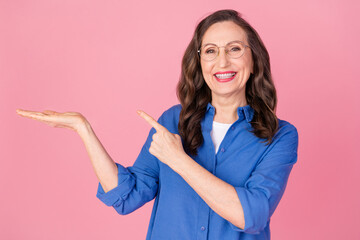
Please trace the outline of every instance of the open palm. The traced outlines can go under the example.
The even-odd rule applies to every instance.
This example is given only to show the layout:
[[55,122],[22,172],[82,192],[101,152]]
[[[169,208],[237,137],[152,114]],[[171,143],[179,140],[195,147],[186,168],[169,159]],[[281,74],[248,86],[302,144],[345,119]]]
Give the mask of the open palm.
[[19,109],[15,110],[21,116],[37,120],[45,123],[53,127],[66,128],[76,131],[78,130],[81,124],[85,122],[85,118],[81,113],[75,112],[67,112],[61,113],[49,110],[46,110],[42,112],[31,111]]

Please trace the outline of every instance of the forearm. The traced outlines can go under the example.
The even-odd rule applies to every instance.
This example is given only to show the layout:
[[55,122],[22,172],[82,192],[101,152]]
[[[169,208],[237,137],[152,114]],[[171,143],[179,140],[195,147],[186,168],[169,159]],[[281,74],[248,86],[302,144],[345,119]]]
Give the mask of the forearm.
[[188,156],[186,154],[182,160],[183,161],[178,161],[178,165],[173,168],[198,194],[208,205],[213,211],[239,228],[244,229],[245,223],[243,209],[235,188],[231,185],[225,182],[208,171]]
[[90,158],[93,168],[98,179],[105,192],[107,192],[112,189],[116,187],[118,183],[118,175],[117,177],[118,172],[117,167],[115,163],[111,158],[97,137],[90,124],[85,120],[77,130],[77,132],[80,136],[86,148],[88,154]]

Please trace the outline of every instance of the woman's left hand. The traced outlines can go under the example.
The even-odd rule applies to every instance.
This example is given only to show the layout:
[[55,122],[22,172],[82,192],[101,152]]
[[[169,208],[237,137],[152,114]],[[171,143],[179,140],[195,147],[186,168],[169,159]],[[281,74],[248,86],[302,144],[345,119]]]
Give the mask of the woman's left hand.
[[166,164],[173,169],[174,169],[181,160],[186,154],[183,148],[181,138],[178,134],[174,134],[170,132],[163,126],[150,116],[144,112],[140,110],[136,112],[144,119],[153,127],[154,127],[156,131],[153,135],[151,145],[149,149],[149,152],[156,157],[162,162]]

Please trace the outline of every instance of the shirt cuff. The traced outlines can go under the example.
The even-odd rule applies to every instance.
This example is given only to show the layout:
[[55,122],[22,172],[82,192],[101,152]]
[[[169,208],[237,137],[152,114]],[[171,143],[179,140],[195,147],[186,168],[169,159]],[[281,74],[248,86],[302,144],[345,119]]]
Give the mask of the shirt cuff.
[[241,203],[243,209],[245,222],[244,230],[238,227],[229,222],[233,230],[241,232],[249,233],[254,234],[260,233],[266,226],[268,221],[266,220],[268,219],[269,207],[267,199],[264,193],[260,191],[254,190],[249,190],[243,187],[234,187],[237,193]]
[[99,181],[98,188],[96,196],[104,203],[108,206],[112,206],[118,202],[126,199],[133,188],[135,184],[135,181],[128,169],[117,163],[114,163],[117,165],[118,173],[118,183],[117,187],[116,187],[105,193],[105,192],[100,183]]

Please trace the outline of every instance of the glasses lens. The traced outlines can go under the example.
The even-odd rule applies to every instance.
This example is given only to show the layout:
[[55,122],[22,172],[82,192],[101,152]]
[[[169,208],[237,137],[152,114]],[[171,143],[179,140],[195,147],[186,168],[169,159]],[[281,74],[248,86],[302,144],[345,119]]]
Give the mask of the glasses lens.
[[[245,45],[243,42],[237,41],[239,42],[233,42],[229,44],[225,47],[225,50],[227,54],[230,58],[240,58],[245,52]],[[206,61],[211,61],[215,59],[218,56],[219,52],[219,48],[215,45],[209,44],[211,45],[206,45],[205,47],[201,48],[200,53],[201,58]]]
[[228,54],[231,58],[238,58],[242,56],[244,54],[245,50],[245,45],[241,42],[236,42],[232,43],[226,47],[226,50]]
[[202,58],[207,61],[211,61],[211,60],[215,59],[218,54],[218,47],[213,45],[208,45],[206,46],[201,49],[201,53],[200,53]]

